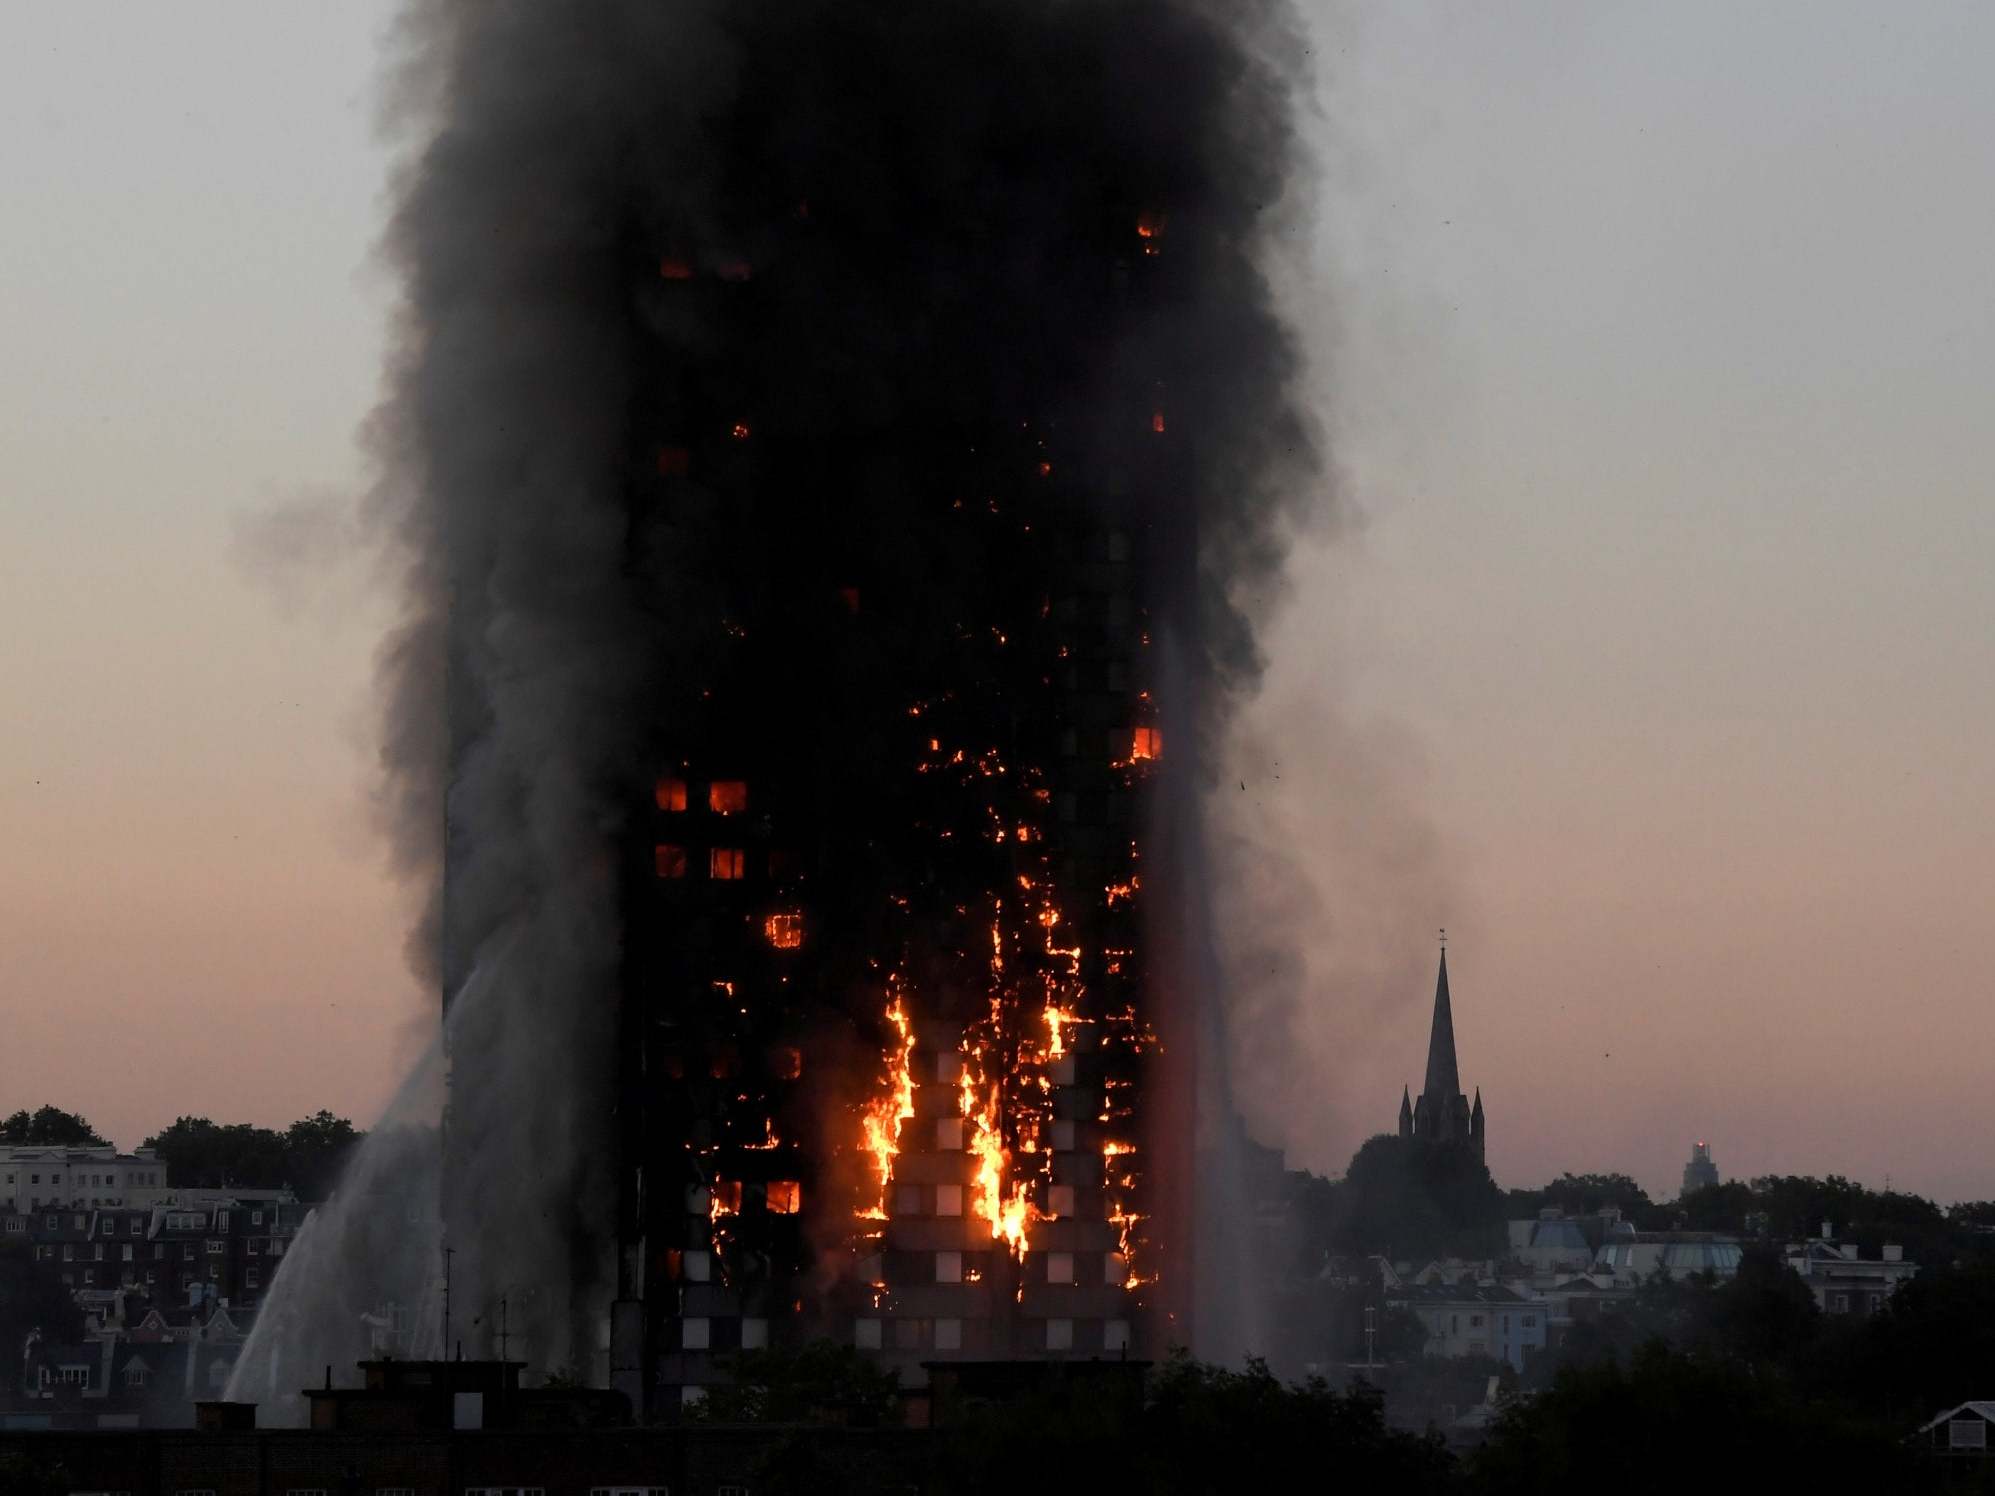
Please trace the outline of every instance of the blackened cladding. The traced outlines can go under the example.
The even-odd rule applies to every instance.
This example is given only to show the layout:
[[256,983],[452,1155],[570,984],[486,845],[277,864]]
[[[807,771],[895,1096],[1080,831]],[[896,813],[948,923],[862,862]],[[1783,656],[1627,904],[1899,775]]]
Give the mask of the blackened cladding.
[[[674,1300],[643,1332],[691,1353],[694,1283],[727,1287],[735,1315],[789,1303],[823,1249],[842,1118],[878,1067],[888,977],[909,981],[923,1035],[959,1032],[982,1001],[964,951],[992,939],[976,901],[1029,876],[1056,890],[1100,988],[1103,880],[1137,853],[1128,733],[1149,723],[1181,789],[1256,657],[1241,599],[1270,577],[1316,461],[1290,389],[1297,358],[1262,269],[1274,216],[1294,214],[1296,20],[1284,0],[575,1],[563,4],[416,3],[404,28],[411,117],[428,133],[405,178],[390,246],[407,279],[406,323],[377,432],[391,467],[380,510],[407,547],[408,617],[385,663],[391,801],[412,866],[431,866],[439,811],[448,828],[438,905],[452,1072],[446,1217],[458,1253],[460,1302],[478,1309],[511,1290],[516,1328],[542,1363],[598,1367],[611,1300]],[[689,1267],[688,1202],[723,1214],[762,1134],[748,1193],[785,1220],[743,1226],[733,1261]],[[1005,760],[1003,791],[933,789],[917,762],[940,741]],[[1034,852],[948,844],[1039,805],[1048,832]],[[698,1378],[652,1343],[641,1369],[647,1383]],[[714,782],[745,785],[745,809],[707,798]],[[660,777],[684,780],[687,808],[668,806]]]

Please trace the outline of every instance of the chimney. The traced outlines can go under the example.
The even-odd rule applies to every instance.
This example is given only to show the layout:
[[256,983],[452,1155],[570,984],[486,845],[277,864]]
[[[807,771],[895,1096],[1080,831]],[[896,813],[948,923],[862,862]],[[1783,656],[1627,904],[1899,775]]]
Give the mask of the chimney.
[[1827,1241],[1833,1239],[1833,1225],[1831,1221],[1825,1219],[1820,1222],[1820,1239]]

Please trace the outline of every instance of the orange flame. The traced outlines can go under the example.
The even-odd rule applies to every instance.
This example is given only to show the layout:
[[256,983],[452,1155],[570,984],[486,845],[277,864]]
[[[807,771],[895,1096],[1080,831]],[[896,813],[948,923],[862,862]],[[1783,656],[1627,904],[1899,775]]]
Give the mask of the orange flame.
[[883,1094],[868,1105],[863,1117],[865,1150],[873,1155],[880,1190],[876,1207],[859,1213],[862,1219],[885,1220],[886,1191],[891,1180],[904,1124],[915,1116],[913,1101],[912,1057],[916,1042],[897,974],[889,980],[890,1002],[884,1014],[898,1035],[898,1042],[886,1050]]

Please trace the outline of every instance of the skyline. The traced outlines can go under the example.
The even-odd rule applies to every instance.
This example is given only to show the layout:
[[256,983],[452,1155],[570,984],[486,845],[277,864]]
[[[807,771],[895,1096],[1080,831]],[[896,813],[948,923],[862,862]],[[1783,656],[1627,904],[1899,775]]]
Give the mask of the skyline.
[[[1995,1197],[1995,1175],[1952,1145],[1978,1104],[1993,1019],[1973,1001],[1972,937],[1995,910],[1978,855],[1995,820],[1995,772],[1975,750],[1995,718],[1985,481],[1995,441],[1977,427],[1974,396],[1995,372],[1993,133],[1972,69],[1995,24],[1965,7],[1877,25],[1858,7],[1478,12],[1438,5],[1324,24],[1324,216],[1299,283],[1344,495],[1362,519],[1303,543],[1250,735],[1218,772],[1245,785],[1239,823],[1296,860],[1322,901],[1271,934],[1304,937],[1300,1062],[1270,1092],[1293,1164],[1331,1173],[1393,1114],[1424,1061],[1436,928],[1446,925],[1463,1085],[1484,1091],[1499,1183],[1618,1168],[1665,1197],[1699,1137],[1727,1175],[1839,1172],[1951,1199]],[[386,4],[327,11],[235,7],[101,25],[63,12],[31,16],[0,73],[14,139],[0,182],[31,214],[0,249],[0,498],[11,543],[0,556],[0,825],[9,843],[0,909],[10,1027],[0,1105],[78,1109],[127,1148],[184,1112],[278,1126],[326,1106],[367,1126],[413,1059],[436,1004],[403,966],[409,906],[366,822],[368,676],[388,612],[341,541],[334,505],[369,481],[357,435],[377,392],[392,290],[373,259],[389,158],[372,132]]]

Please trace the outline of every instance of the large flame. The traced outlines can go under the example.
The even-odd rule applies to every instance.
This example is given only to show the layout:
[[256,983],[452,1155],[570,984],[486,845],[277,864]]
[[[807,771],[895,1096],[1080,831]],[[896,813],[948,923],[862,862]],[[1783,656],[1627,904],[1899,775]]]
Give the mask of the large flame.
[[861,1213],[861,1219],[887,1220],[886,1201],[904,1124],[915,1116],[912,1058],[916,1042],[900,978],[897,974],[889,979],[889,1002],[884,1014],[898,1037],[885,1052],[885,1070],[882,1093],[866,1106],[863,1116],[863,1148],[872,1155],[878,1180],[878,1199],[874,1207]]

